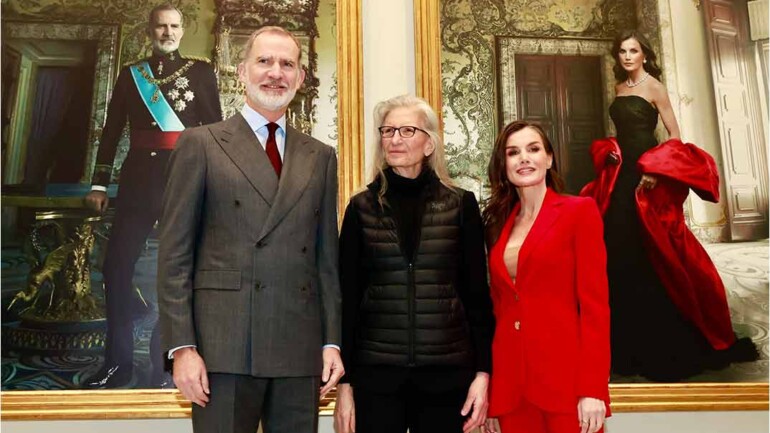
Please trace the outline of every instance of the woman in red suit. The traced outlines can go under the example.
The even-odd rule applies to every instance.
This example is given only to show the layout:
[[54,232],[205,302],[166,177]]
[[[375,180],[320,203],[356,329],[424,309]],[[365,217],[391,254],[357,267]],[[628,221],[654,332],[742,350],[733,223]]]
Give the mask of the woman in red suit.
[[[492,368],[489,416],[498,418],[502,433],[573,432],[592,433],[602,430],[605,417],[609,412],[610,333],[606,257],[601,216],[593,199],[560,195],[561,183],[557,173],[551,144],[540,126],[523,121],[516,121],[506,126],[497,138],[489,166],[491,194],[483,215],[488,242],[491,290],[497,324],[492,349]],[[487,423],[487,431],[493,431],[493,423]]]

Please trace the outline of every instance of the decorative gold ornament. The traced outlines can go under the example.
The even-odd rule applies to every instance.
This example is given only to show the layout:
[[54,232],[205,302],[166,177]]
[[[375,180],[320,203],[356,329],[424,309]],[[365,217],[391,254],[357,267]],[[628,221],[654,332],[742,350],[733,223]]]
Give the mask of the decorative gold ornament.
[[162,79],[157,79],[151,76],[144,66],[139,65],[138,69],[142,76],[150,83],[154,85],[156,89],[151,98],[151,102],[155,103],[159,100],[160,86],[166,84],[179,78],[191,68],[195,61],[189,61],[175,72],[167,77]]

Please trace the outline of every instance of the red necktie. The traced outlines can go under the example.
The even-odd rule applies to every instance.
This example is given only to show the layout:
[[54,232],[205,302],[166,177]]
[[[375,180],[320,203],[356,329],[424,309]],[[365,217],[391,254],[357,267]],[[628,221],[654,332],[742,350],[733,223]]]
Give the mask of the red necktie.
[[282,163],[280,155],[277,146],[275,135],[275,133],[279,126],[278,124],[271,122],[266,125],[268,130],[268,135],[266,145],[266,152],[275,170],[276,174],[280,177],[282,167]]

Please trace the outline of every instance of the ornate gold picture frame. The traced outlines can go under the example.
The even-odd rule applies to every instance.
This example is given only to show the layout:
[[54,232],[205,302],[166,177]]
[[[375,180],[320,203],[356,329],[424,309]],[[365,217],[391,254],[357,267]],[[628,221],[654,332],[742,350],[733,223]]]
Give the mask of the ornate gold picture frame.
[[[185,400],[177,390],[160,390],[141,389],[137,390],[59,391],[2,391],[2,419],[10,421],[18,420],[113,419],[152,418],[182,418],[190,416],[190,402]],[[337,76],[337,104],[336,117],[339,169],[339,196],[340,210],[344,207],[352,193],[362,182],[363,170],[363,96],[361,10],[361,0],[336,0],[336,25],[337,45],[336,54]],[[332,393],[321,401],[320,414],[330,414],[333,409],[334,395]]]
[[[768,410],[768,383],[732,383],[686,383],[666,384],[646,383],[610,384],[612,412],[698,411]],[[441,54],[442,50],[441,27],[441,0],[414,0],[416,87],[417,94],[427,100],[441,116],[444,107],[442,96],[442,84],[445,78],[442,74]],[[606,42],[596,42],[597,46],[606,44]],[[567,41],[573,45],[575,41]],[[533,54],[538,51],[535,47]],[[492,130],[497,128],[494,124]]]

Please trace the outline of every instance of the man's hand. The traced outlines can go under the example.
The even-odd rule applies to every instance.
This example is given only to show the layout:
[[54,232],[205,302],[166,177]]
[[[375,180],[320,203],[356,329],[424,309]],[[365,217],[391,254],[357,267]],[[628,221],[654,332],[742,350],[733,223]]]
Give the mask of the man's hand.
[[102,213],[108,208],[109,199],[106,193],[102,191],[98,191],[94,190],[89,192],[84,198],[84,200],[86,207],[97,212]]
[[174,352],[173,369],[173,378],[176,386],[185,397],[192,402],[204,408],[209,401],[210,388],[205,364],[202,358],[194,347],[185,347]]
[[466,417],[470,413],[463,426],[463,432],[467,433],[476,428],[485,425],[488,406],[488,394],[489,374],[484,372],[477,372],[476,377],[469,388],[466,400],[461,410],[461,415]]
[[336,402],[334,412],[334,428],[336,433],[355,433],[355,408],[352,385],[345,383],[338,385]]
[[339,350],[333,347],[327,347],[323,349],[323,367],[321,379],[324,384],[320,390],[320,397],[322,398],[334,387],[345,372],[343,364],[340,355]]

